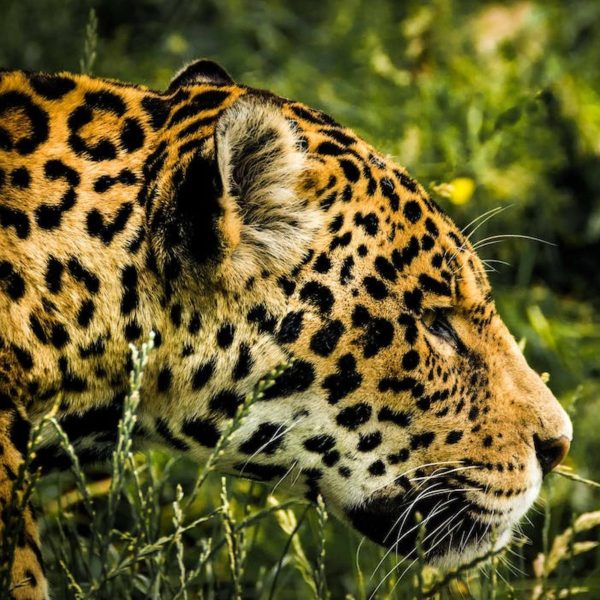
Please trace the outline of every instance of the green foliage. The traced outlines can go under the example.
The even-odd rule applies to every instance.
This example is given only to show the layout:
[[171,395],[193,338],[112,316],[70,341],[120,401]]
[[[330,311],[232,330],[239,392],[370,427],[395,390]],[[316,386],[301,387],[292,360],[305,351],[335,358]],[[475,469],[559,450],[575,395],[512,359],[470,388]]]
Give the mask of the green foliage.
[[[496,570],[438,574],[417,562],[403,577],[406,566],[327,517],[324,508],[273,496],[266,487],[232,480],[225,487],[211,471],[243,412],[236,417],[208,463],[200,468],[157,452],[132,455],[127,433],[135,416],[134,396],[121,424],[118,460],[112,470],[81,472],[75,457],[73,472],[38,481],[21,473],[14,502],[22,507],[34,488],[44,509],[42,530],[51,581],[57,598],[91,597],[140,598],[296,598],[319,597],[367,599],[375,591],[378,598],[520,597],[549,598],[568,588],[562,595],[599,597],[600,554],[594,546],[598,526],[593,517],[577,517],[598,508],[600,491],[580,479],[600,480],[600,317],[600,67],[600,4],[596,2],[434,0],[427,2],[305,0],[302,4],[273,0],[182,0],[176,3],[165,0],[0,0],[0,68],[83,71],[164,88],[172,74],[187,61],[205,55],[223,64],[237,80],[299,99],[326,111],[407,166],[459,223],[466,224],[491,210],[470,229],[490,269],[499,309],[536,371],[551,373],[549,384],[573,416],[576,435],[564,478],[551,476],[542,514],[534,513],[508,552],[491,558]],[[74,452],[51,413],[39,427],[54,427],[69,455]],[[18,535],[17,509],[5,537]],[[0,586],[5,580],[9,555],[0,561]],[[552,245],[514,237],[498,238],[504,234],[542,238]]]

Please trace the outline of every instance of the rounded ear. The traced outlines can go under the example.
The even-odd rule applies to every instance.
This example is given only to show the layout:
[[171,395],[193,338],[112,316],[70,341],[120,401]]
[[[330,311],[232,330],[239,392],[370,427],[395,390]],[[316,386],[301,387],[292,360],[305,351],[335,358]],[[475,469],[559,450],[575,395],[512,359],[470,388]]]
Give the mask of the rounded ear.
[[297,134],[278,106],[262,98],[244,96],[224,112],[217,124],[214,137],[216,159],[223,188],[222,204],[225,214],[223,235],[229,242],[229,261],[223,264],[224,270],[230,269],[229,277],[257,275],[265,270],[275,273],[282,273],[301,261],[322,221],[322,212],[302,198],[302,179],[307,169],[307,155],[301,148]]
[[322,212],[303,197],[303,185],[308,161],[293,127],[283,115],[280,107],[260,96],[243,95],[219,115],[213,136],[205,139],[195,152],[181,158],[176,155],[178,146],[173,146],[172,159],[162,164],[153,199],[148,209],[155,250],[159,266],[183,262],[201,271],[205,280],[219,278],[224,285],[230,288],[242,286],[250,276],[258,276],[265,271],[277,276],[287,272],[302,260],[323,220]]
[[224,69],[215,62],[207,59],[199,59],[189,64],[177,73],[170,83],[167,89],[167,93],[171,93],[180,87],[190,85],[196,85],[204,83],[215,85],[233,85],[234,81]]

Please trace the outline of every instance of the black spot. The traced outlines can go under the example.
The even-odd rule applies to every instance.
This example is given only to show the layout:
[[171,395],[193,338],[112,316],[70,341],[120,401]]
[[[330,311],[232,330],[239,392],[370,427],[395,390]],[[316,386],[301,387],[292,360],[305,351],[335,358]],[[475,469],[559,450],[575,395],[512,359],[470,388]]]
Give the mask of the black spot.
[[402,367],[406,370],[412,370],[416,368],[420,362],[420,358],[418,352],[414,350],[410,350],[405,353],[402,359]]
[[462,439],[463,435],[463,431],[457,430],[453,430],[448,433],[445,440],[446,444],[453,444],[457,443]]
[[317,258],[314,263],[313,268],[316,272],[323,273],[327,273],[331,268],[331,261],[325,253],[321,253]]
[[340,160],[340,165],[347,179],[353,183],[358,181],[360,177],[360,172],[358,168],[354,162],[346,159]]
[[302,360],[296,359],[289,368],[279,375],[272,386],[264,391],[263,399],[267,400],[278,397],[286,397],[295,393],[306,391],[312,384],[315,378],[314,369],[310,363]]
[[387,377],[380,380],[378,387],[379,391],[384,392],[391,390],[396,393],[410,390],[417,383],[415,379],[408,377],[401,379],[393,377]]
[[250,437],[239,446],[239,450],[245,454],[253,455],[258,453],[262,453],[270,455],[274,454],[283,442],[284,438],[285,426],[274,423],[266,422],[260,424]]
[[320,154],[332,156],[338,156],[342,154],[346,153],[346,149],[339,145],[329,141],[320,143],[316,150],[317,153]]
[[244,396],[233,391],[229,390],[223,390],[213,395],[209,402],[209,407],[211,411],[222,413],[231,419],[235,414],[239,405],[243,402]]
[[352,473],[351,469],[346,466],[342,466],[337,469],[340,475],[340,476],[346,479],[350,477]]
[[397,277],[395,268],[389,260],[382,256],[377,256],[375,260],[375,267],[379,275],[385,279],[391,281],[395,281]]
[[438,228],[435,224],[431,219],[431,218],[427,217],[425,221],[425,225],[429,233],[435,238],[437,238],[439,234],[439,232]]
[[296,284],[295,282],[282,276],[278,278],[278,283],[281,288],[286,296],[291,296],[295,290]]
[[394,335],[394,326],[388,319],[371,317],[367,309],[362,305],[357,305],[352,315],[353,326],[364,327],[365,331],[362,337],[363,354],[365,358],[370,358],[377,355],[379,351],[388,346],[392,343]]
[[399,207],[399,198],[394,188],[395,188],[393,181],[387,177],[383,177],[380,181],[380,188],[383,196],[387,198],[390,204],[392,211],[396,212]]
[[377,216],[373,211],[364,216],[359,212],[357,212],[354,217],[354,221],[356,225],[363,227],[365,231],[369,236],[373,236],[377,234],[379,226],[379,220]]
[[382,460],[377,460],[372,463],[368,468],[369,473],[374,476],[379,476],[384,475],[386,471],[385,465]]
[[14,208],[7,207],[3,203],[0,207],[0,225],[4,228],[14,227],[17,237],[21,239],[25,239],[29,236],[30,230],[30,224],[28,215],[21,210]]
[[322,457],[322,463],[327,466],[331,467],[338,463],[340,459],[340,455],[339,451],[335,450],[330,451],[325,453]]
[[0,126],[0,149],[9,152],[14,150],[21,155],[31,154],[41,144],[48,140],[49,126],[49,119],[48,114],[32,101],[28,95],[15,91],[10,91],[0,94],[0,123],[4,122],[4,114],[15,109],[20,109],[28,122],[17,129],[28,132],[17,139],[13,139],[9,131]]
[[366,245],[362,244],[360,244],[357,250],[359,255],[359,256],[363,257],[367,255],[368,253],[368,249]]
[[14,270],[12,264],[7,261],[0,261],[0,282],[4,283],[3,288],[5,293],[14,301],[20,300],[25,292],[25,282],[22,276]]
[[29,82],[36,93],[45,99],[50,100],[55,100],[60,99],[76,87],[75,82],[70,78],[63,76],[51,74],[32,74],[29,78]]
[[217,332],[216,336],[216,340],[219,347],[224,349],[229,347],[232,343],[234,338],[235,328],[232,323],[226,323],[221,326]]
[[21,416],[19,412],[15,411],[12,414],[12,419],[8,433],[8,438],[23,457],[26,453],[29,440],[30,430],[30,423]]
[[140,325],[134,319],[126,324],[124,331],[125,337],[128,342],[133,342],[139,339],[142,334],[142,330]]
[[82,303],[77,315],[77,320],[79,325],[83,327],[87,327],[91,321],[93,317],[95,309],[94,303],[90,300],[84,300]]
[[368,276],[363,279],[363,283],[368,294],[372,297],[377,300],[381,300],[385,299],[388,295],[388,291],[386,286],[379,278]]
[[335,233],[339,231],[341,228],[344,222],[344,215],[340,213],[333,218],[328,227],[328,229],[331,233]]
[[90,271],[84,268],[77,258],[71,257],[68,262],[67,266],[70,274],[77,282],[83,283],[87,290],[92,294],[96,294],[100,287],[100,282],[98,277]]
[[312,337],[310,343],[310,349],[315,353],[321,356],[329,356],[336,347],[342,334],[344,333],[344,326],[342,322],[338,320],[332,320],[323,325]]
[[45,331],[37,317],[33,313],[30,316],[30,327],[35,335],[42,343],[46,344],[48,340]]
[[335,438],[329,435],[325,434],[322,434],[311,437],[304,441],[304,448],[310,452],[318,453],[322,454],[331,450],[335,447],[336,443]]
[[90,236],[100,238],[105,245],[109,245],[112,241],[114,236],[123,231],[133,211],[133,204],[130,202],[124,202],[119,208],[112,221],[107,220],[105,224],[105,218],[98,209],[94,208],[87,213],[86,222],[87,230]]
[[215,424],[210,419],[197,418],[184,421],[182,428],[182,433],[192,438],[197,442],[202,445],[209,448],[215,447],[220,437],[220,434]]
[[381,444],[382,440],[382,436],[379,431],[375,431],[368,434],[360,434],[359,442],[356,449],[360,452],[368,452],[376,448]]
[[203,364],[196,368],[192,378],[192,389],[197,391],[203,388],[208,382],[214,373],[215,365],[214,361],[210,361]]
[[33,366],[33,360],[32,356],[28,351],[21,347],[15,344],[11,344],[11,349],[22,368],[26,370],[30,370]]
[[283,344],[289,344],[295,342],[298,338],[302,330],[302,324],[304,313],[303,311],[294,311],[289,313],[282,319],[277,336],[278,341]]
[[427,251],[434,247],[435,242],[433,238],[426,234],[421,237],[421,246],[424,251]]
[[265,482],[275,479],[280,479],[286,475],[288,471],[286,467],[279,465],[263,464],[251,462],[243,462],[235,465],[233,468],[245,476],[256,480]]
[[233,379],[237,381],[248,376],[251,370],[253,362],[249,346],[246,343],[242,342],[239,348],[239,353],[237,361],[233,371]]
[[95,356],[101,356],[105,351],[106,347],[105,342],[102,336],[99,337],[86,346],[79,346],[79,353],[80,357],[84,359]]
[[383,407],[378,414],[378,420],[384,422],[388,421],[393,423],[401,427],[406,427],[410,424],[411,420],[410,414],[404,411],[396,411],[391,409],[387,407]]
[[422,304],[423,294],[421,290],[417,288],[413,290],[404,292],[404,303],[407,308],[413,312],[420,313]]
[[182,440],[174,436],[166,420],[161,418],[157,418],[155,422],[156,431],[166,440],[169,445],[176,449],[184,452],[189,451],[190,448],[188,444]]
[[158,391],[163,393],[168,391],[171,385],[172,377],[172,373],[170,367],[166,366],[161,369],[158,374],[157,381],[157,385]]
[[425,274],[421,274],[419,277],[419,283],[421,287],[425,290],[437,295],[444,296],[450,296],[451,292],[449,286],[444,282],[435,279]]
[[402,271],[405,266],[409,266],[418,255],[420,250],[419,242],[415,236],[412,235],[407,245],[402,249],[394,249],[392,252],[392,262],[397,270]]
[[88,143],[78,133],[84,126],[93,121],[95,110],[106,112],[121,116],[125,113],[126,107],[122,99],[117,94],[104,90],[96,92],[86,92],[85,97],[85,103],[77,107],[69,116],[67,123],[70,130],[68,141],[70,146],[76,154],[85,156],[92,160],[97,162],[115,159],[117,155],[116,147],[108,138],[99,139],[96,143]]
[[170,312],[170,319],[174,327],[178,328],[181,326],[182,318],[182,308],[181,304],[177,303],[171,307]]
[[130,153],[142,147],[145,139],[144,133],[140,124],[137,119],[129,117],[125,119],[125,121],[120,136],[121,143],[126,152]]
[[213,110],[220,107],[230,95],[230,92],[223,90],[208,90],[194,95],[191,99],[189,103],[184,104],[183,108],[178,109],[173,115],[170,121],[170,125],[181,121],[188,117],[204,111]]
[[300,292],[300,296],[301,300],[305,301],[315,306],[322,314],[327,315],[330,313],[334,302],[333,294],[329,288],[314,281],[310,281],[304,285]]
[[163,126],[167,119],[170,110],[169,103],[161,98],[152,96],[147,96],[142,99],[141,104],[143,108],[150,118],[150,123],[153,129],[157,130]]
[[412,450],[416,450],[420,448],[428,448],[435,439],[435,432],[424,432],[424,433],[412,435],[410,444]]
[[327,211],[333,204],[337,198],[337,192],[333,192],[327,196],[322,200],[319,202],[319,206],[322,210]]
[[201,315],[197,312],[193,312],[190,319],[188,326],[188,332],[193,335],[197,333],[200,329],[201,325]]
[[126,265],[121,272],[121,282],[124,290],[121,302],[121,312],[123,315],[127,315],[137,308],[138,302],[137,286],[138,276],[136,268],[132,265]]
[[352,354],[348,353],[339,358],[337,362],[337,369],[336,373],[326,376],[323,381],[322,385],[323,389],[328,390],[328,403],[335,404],[340,400],[360,387],[363,377],[356,369],[356,360]]
[[468,419],[471,421],[476,421],[479,416],[479,412],[480,412],[478,407],[474,406],[470,410],[468,414]]
[[410,200],[404,204],[403,210],[404,214],[408,221],[414,224],[418,222],[422,215],[422,211],[421,207],[418,202],[414,200]]
[[395,168],[394,173],[398,179],[401,185],[413,193],[417,191],[417,185],[415,181],[408,175],[402,172]]
[[58,349],[62,348],[68,343],[70,338],[66,328],[63,324],[59,323],[52,324],[50,339],[51,343]]
[[355,430],[365,423],[368,422],[371,416],[372,412],[371,406],[365,403],[359,403],[343,408],[338,414],[336,418],[338,425],[350,430]]
[[260,333],[273,333],[277,320],[271,315],[262,303],[251,308],[247,315],[248,321],[257,325]]
[[48,290],[53,294],[57,294],[60,290],[62,284],[61,279],[64,268],[63,264],[58,259],[53,256],[49,256],[44,277]]
[[342,266],[340,270],[340,282],[342,285],[346,285],[351,282],[354,278],[352,271],[354,264],[354,258],[351,256],[347,256],[344,260]]
[[338,247],[345,247],[349,245],[351,241],[352,237],[352,233],[349,231],[342,235],[343,236],[338,236],[334,237],[329,246],[330,251],[334,250]]
[[21,168],[14,169],[11,174],[11,182],[13,186],[23,189],[28,188],[30,184],[30,175],[28,170],[24,167],[19,167]]
[[[66,372],[62,377],[61,386],[64,391],[71,392],[81,393],[87,390],[87,383],[85,379],[75,374],[70,372]],[[79,433],[76,435],[80,435]]]
[[492,436],[488,435],[483,440],[483,446],[487,448],[491,447],[493,443],[493,439]]
[[388,461],[392,464],[397,464],[400,462],[406,462],[410,456],[410,452],[407,448],[403,448],[397,453],[391,454],[387,456]]

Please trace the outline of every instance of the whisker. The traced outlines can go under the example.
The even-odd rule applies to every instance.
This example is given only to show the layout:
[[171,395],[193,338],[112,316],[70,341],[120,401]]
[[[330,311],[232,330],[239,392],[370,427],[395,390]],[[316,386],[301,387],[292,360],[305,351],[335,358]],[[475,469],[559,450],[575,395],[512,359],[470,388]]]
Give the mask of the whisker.
[[501,234],[497,235],[489,236],[486,238],[484,238],[473,245],[473,249],[476,250],[481,247],[489,244],[486,243],[493,240],[502,241],[508,239],[526,239],[526,240],[539,242],[544,244],[552,246],[556,246],[556,244],[538,237],[521,234]]
[[286,473],[284,473],[273,487],[271,491],[271,496],[275,492],[277,488],[289,474],[298,464],[299,460],[296,460],[291,466]]

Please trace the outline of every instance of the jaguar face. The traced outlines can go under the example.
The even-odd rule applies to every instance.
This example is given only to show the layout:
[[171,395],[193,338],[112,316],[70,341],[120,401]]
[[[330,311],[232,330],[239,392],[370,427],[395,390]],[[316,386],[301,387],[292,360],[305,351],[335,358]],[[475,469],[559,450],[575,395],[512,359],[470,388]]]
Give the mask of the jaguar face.
[[363,534],[399,554],[414,554],[418,531],[424,526],[423,548],[429,561],[450,566],[506,544],[512,529],[537,497],[543,476],[565,457],[572,435],[570,420],[550,391],[532,369],[496,311],[485,270],[467,237],[407,174],[348,131],[313,114],[311,122],[295,107],[284,106],[282,111],[302,145],[307,166],[297,195],[322,212],[322,223],[300,265],[279,280],[286,294],[285,312],[275,331],[280,350],[296,360],[268,394],[273,401],[254,408],[241,436],[263,442],[253,445],[252,461],[263,460],[262,475],[292,489],[303,489],[311,498],[320,492],[331,510]]

